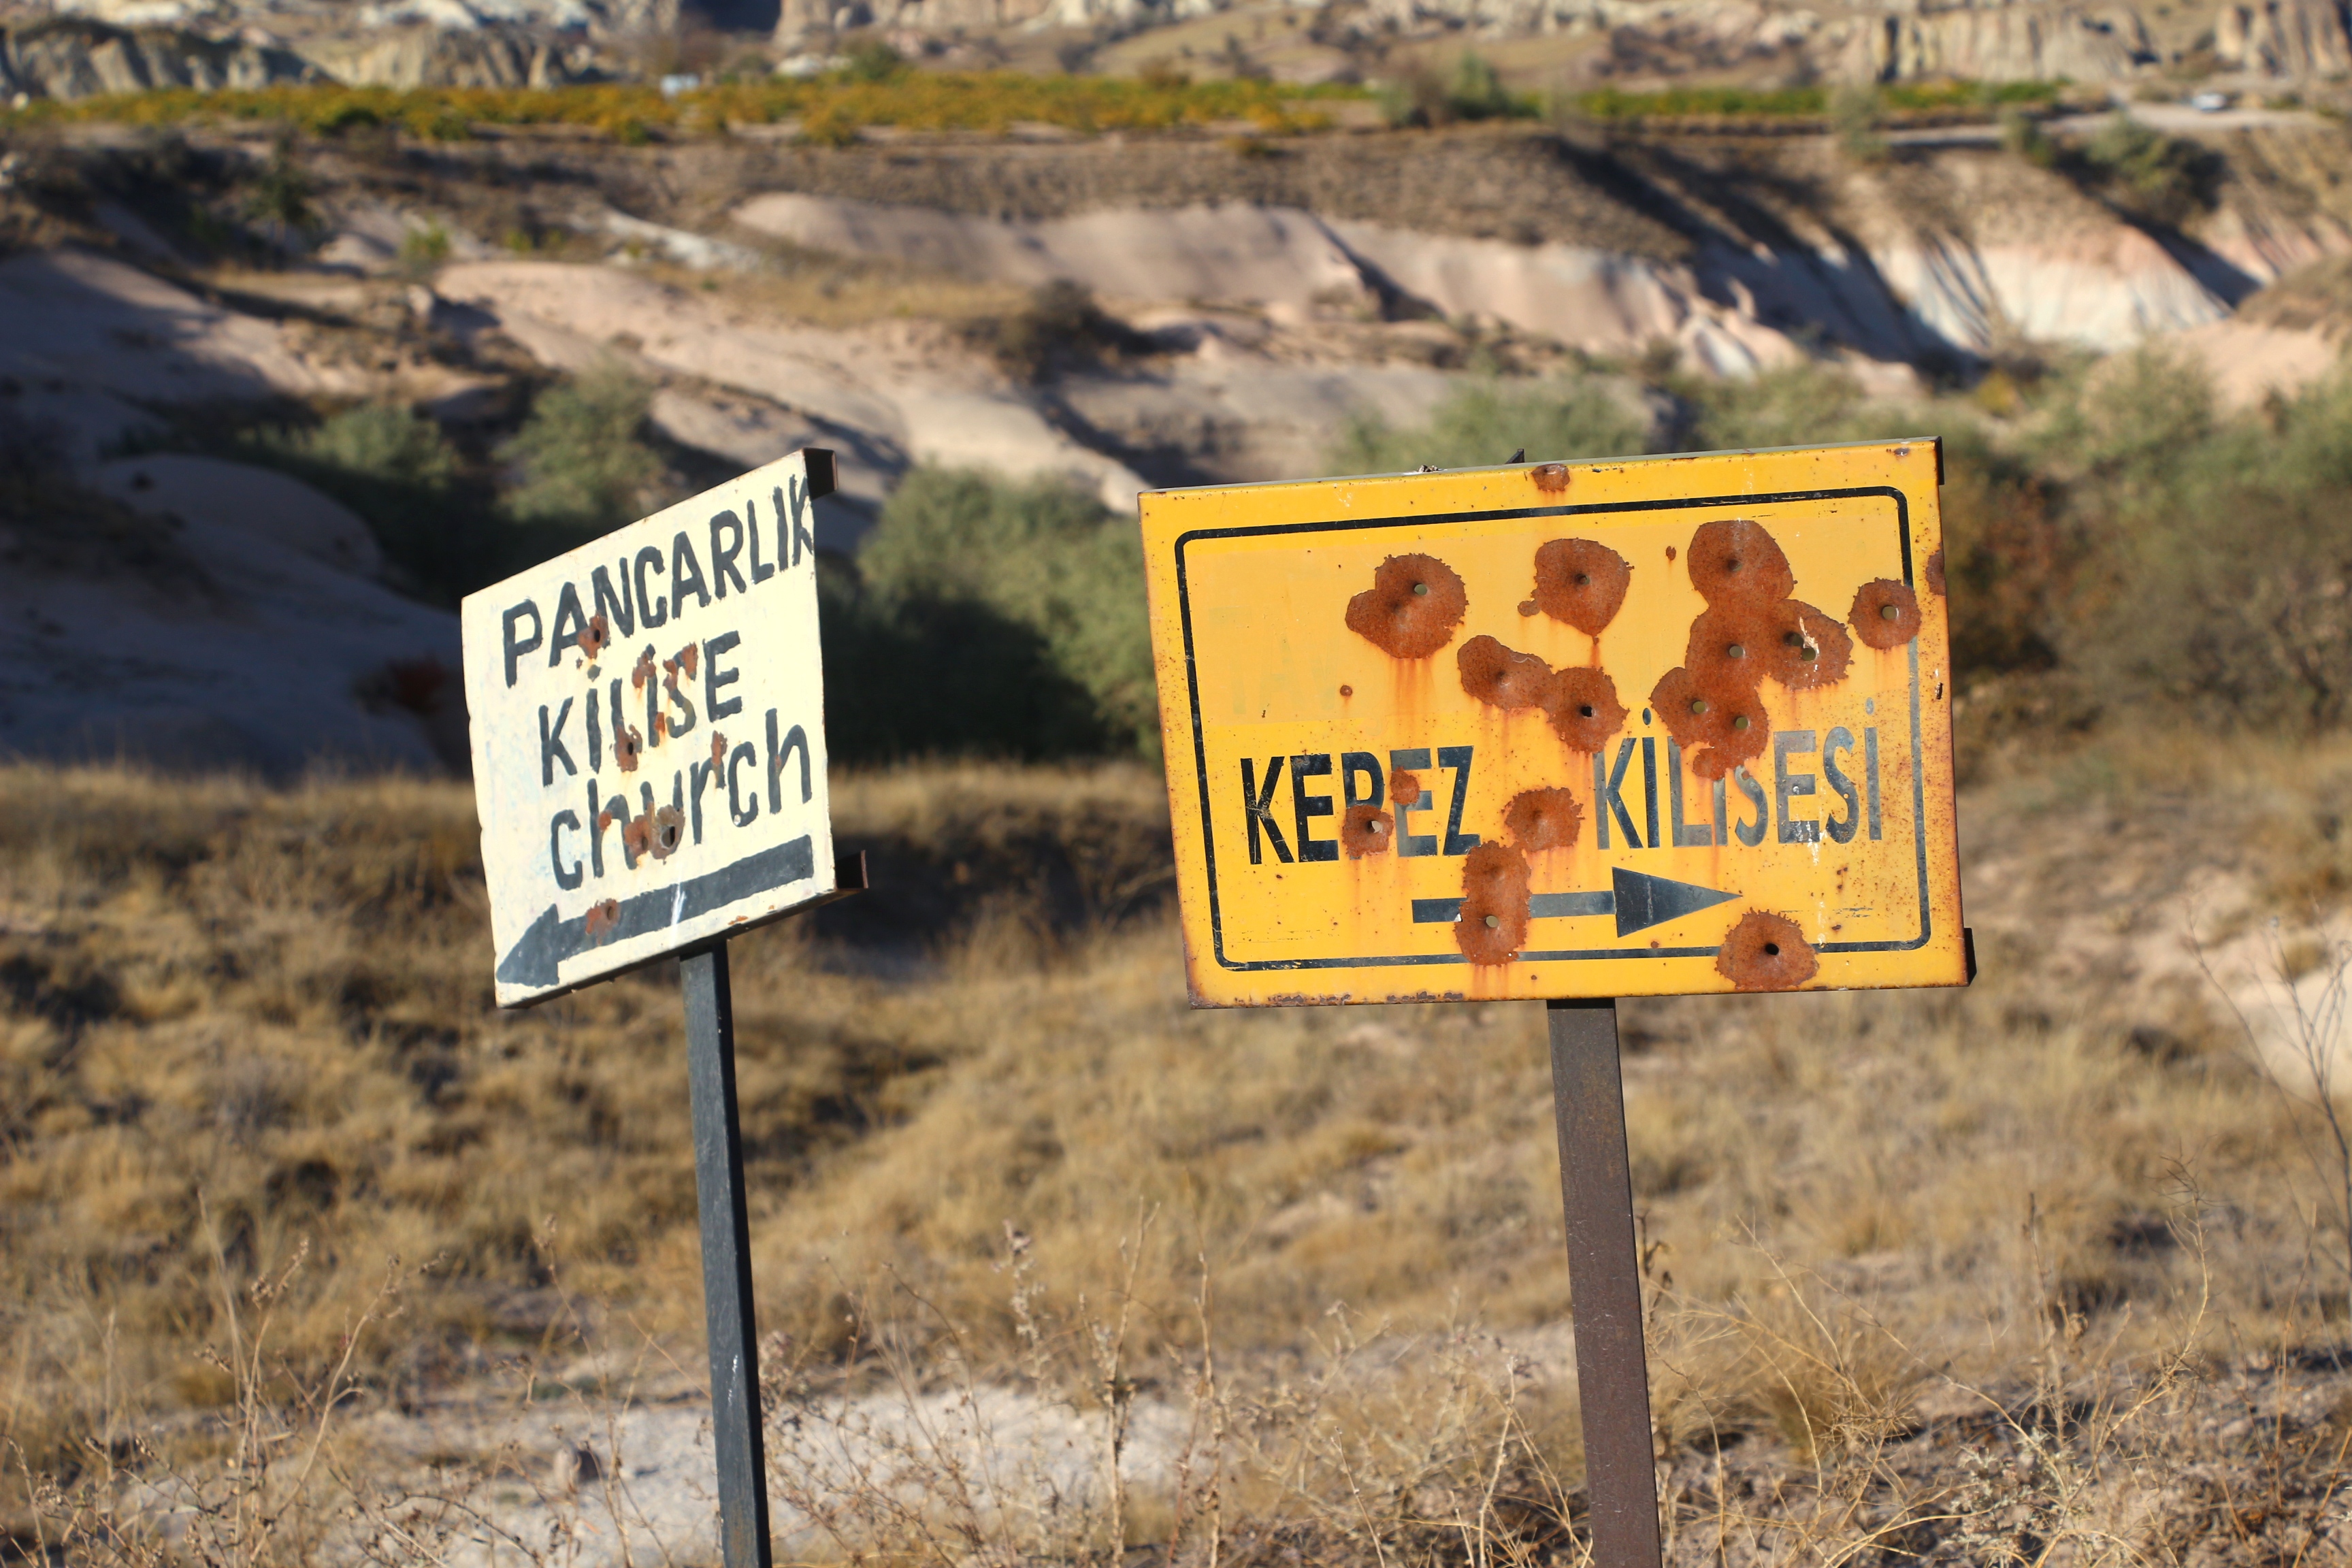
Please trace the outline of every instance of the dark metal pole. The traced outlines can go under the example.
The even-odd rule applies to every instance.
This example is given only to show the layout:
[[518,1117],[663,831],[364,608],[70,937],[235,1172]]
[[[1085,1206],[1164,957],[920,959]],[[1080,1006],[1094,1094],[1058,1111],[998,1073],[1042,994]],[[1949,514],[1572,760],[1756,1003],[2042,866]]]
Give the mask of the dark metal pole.
[[771,1547],[745,1188],[739,1122],[727,948],[723,941],[681,955],[711,1385],[711,1410],[719,1482],[723,1568],[771,1568]]
[[1595,1563],[1599,1568],[1660,1568],[1661,1552],[1639,1262],[1633,1214],[1614,999],[1550,1001],[1547,1006],[1574,1319],[1575,1343]]

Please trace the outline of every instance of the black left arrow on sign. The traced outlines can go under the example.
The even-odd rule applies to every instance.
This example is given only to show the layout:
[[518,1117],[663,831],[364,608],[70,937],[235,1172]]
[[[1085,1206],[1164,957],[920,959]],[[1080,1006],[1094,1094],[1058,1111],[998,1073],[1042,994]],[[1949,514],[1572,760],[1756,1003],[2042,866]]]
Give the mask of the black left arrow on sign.
[[804,835],[706,874],[616,900],[616,910],[591,940],[587,931],[587,912],[565,920],[551,903],[534,921],[496,967],[497,980],[511,984],[550,986],[560,983],[560,963],[589,948],[664,930],[753,895],[810,878],[814,873],[813,841]]
[[[1612,866],[1612,889],[1608,891],[1533,895],[1528,910],[1531,919],[1615,915],[1617,935],[1622,937],[1735,899],[1738,895]],[[1458,915],[1463,900],[1454,898],[1412,900],[1412,918],[1416,923],[1451,923]]]

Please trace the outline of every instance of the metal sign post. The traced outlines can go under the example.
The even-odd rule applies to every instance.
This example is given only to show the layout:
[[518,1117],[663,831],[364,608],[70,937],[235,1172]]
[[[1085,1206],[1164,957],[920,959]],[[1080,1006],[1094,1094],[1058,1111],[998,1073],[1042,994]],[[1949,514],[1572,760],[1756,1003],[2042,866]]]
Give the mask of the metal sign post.
[[1632,1203],[1614,999],[1562,999],[1547,1004],[1554,1097],[1575,1326],[1575,1347],[1595,1562],[1610,1568],[1659,1568],[1661,1552],[1638,1248]]
[[726,943],[719,942],[688,952],[680,958],[681,991],[684,998],[711,1384],[711,1415],[719,1486],[723,1568],[770,1568],[771,1544],[748,1219],[736,1091],[732,1012]]
[[770,1568],[771,1548],[746,1194],[738,1115],[727,942],[734,933],[865,888],[863,856],[835,863],[828,812],[813,502],[834,488],[833,453],[801,451],[467,597],[461,614],[475,777],[501,1005],[526,1005],[672,954],[681,958],[724,1568]]
[[1604,1568],[1654,1568],[1660,1550],[1643,1323],[1613,1000],[1627,995],[1965,984],[1970,974],[1958,878],[1937,442],[1927,440],[1147,492],[1141,520],[1189,984],[1196,1006],[1528,999],[1548,1001],[1595,1555]]

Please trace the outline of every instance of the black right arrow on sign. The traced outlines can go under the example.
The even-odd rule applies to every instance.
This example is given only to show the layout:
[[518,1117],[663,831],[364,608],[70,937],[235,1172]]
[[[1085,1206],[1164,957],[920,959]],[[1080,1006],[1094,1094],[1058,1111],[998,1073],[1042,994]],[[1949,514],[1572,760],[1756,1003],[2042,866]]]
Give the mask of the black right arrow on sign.
[[[1534,895],[1529,900],[1529,919],[1614,915],[1617,935],[1622,937],[1736,899],[1739,895],[1620,868],[1612,867],[1612,889],[1602,891]],[[1415,923],[1451,923],[1457,918],[1463,900],[1454,898],[1412,900],[1412,916]]]

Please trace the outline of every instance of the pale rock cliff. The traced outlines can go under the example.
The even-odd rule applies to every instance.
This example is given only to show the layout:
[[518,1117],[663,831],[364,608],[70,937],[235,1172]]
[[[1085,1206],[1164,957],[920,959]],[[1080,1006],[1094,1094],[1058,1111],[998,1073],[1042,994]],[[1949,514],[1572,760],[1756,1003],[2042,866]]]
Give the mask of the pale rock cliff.
[[261,87],[318,79],[318,67],[289,49],[247,42],[214,40],[179,28],[134,32],[92,21],[68,19],[0,31],[0,93],[42,98],[71,99],[167,87],[207,89]]
[[2352,45],[2344,7],[2326,0],[2266,0],[2263,4],[2222,5],[2216,19],[2213,46],[2216,56],[2230,66],[2271,78],[2297,79],[2340,77],[2352,72]]
[[2048,4],[2043,0],[2015,0],[2011,3],[1973,4],[1888,16],[1853,26],[1834,73],[1849,80],[1906,80],[1943,78],[1985,80],[2112,80],[2161,61],[2139,14],[2126,5],[2086,6]]
[[383,26],[353,36],[318,40],[308,47],[309,58],[327,75],[348,84],[400,87],[480,87],[549,86],[576,79],[593,68],[593,47],[583,39],[507,26],[465,32],[442,26]]

